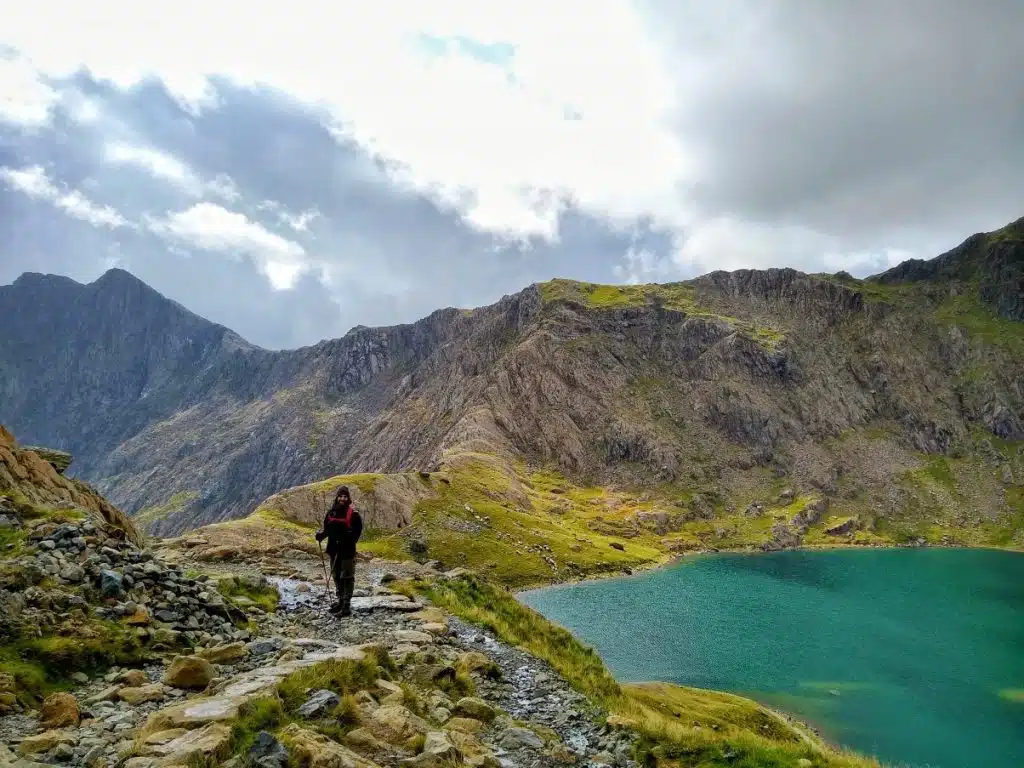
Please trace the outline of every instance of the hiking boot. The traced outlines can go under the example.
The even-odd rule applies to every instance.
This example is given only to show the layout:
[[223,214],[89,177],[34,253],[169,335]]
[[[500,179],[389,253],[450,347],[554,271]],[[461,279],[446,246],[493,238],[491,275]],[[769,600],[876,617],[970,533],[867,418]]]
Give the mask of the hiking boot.
[[343,608],[342,604],[340,602],[332,605],[329,609],[329,613],[334,614],[332,615],[337,615],[342,612]]

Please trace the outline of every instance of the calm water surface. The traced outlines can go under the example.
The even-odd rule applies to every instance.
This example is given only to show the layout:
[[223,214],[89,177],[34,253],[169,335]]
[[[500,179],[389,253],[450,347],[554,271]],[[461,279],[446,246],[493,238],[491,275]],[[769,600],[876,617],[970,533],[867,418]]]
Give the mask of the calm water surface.
[[661,680],[740,693],[793,713],[816,725],[829,740],[875,755],[887,763],[944,768],[995,768],[1024,766],[1024,555],[999,551],[925,550],[813,551],[703,556],[673,567],[626,578],[525,592],[519,598],[597,648],[618,679],[625,681]]

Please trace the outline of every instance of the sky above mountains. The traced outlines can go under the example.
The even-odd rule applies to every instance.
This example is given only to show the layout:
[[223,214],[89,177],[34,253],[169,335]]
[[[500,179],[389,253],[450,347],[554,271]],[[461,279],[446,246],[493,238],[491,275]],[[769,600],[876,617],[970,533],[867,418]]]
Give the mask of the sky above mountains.
[[37,0],[0,24],[0,285],[25,271],[54,272],[89,282],[114,265],[127,269],[174,300],[266,347],[292,347],[339,335],[353,326],[411,321],[441,306],[476,306],[554,276],[606,282],[665,281],[721,269],[774,266],[869,275],[911,256],[930,258],[977,231],[994,229],[1024,214],[1024,5],[1017,0],[796,3],[785,0],[590,0],[471,2],[459,0],[252,4],[230,0],[73,3]]

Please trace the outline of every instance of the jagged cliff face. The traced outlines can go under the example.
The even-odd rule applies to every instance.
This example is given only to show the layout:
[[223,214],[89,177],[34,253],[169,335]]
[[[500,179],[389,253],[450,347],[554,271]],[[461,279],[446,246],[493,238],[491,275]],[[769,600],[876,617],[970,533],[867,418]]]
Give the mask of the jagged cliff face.
[[[110,525],[123,531],[127,537],[137,543],[141,543],[142,538],[133,521],[85,483],[62,475],[54,464],[44,459],[40,452],[22,447],[10,432],[0,423],[0,502],[12,497],[30,504],[72,509],[77,508],[87,510],[97,518]],[[10,526],[10,520],[4,520],[4,527]],[[7,509],[2,515],[7,517]]]
[[[1021,325],[1024,219],[997,233],[977,236],[932,262],[908,262],[870,282],[784,270],[716,272],[685,284],[617,288],[559,281],[529,288],[482,310],[442,310],[415,324],[381,329],[356,328],[345,337],[294,351],[267,352],[184,310],[125,273],[114,271],[87,287],[62,278],[27,276],[0,290],[0,315],[15,320],[0,342],[0,417],[25,438],[75,453],[71,472],[89,480],[130,511],[148,509],[149,529],[164,534],[242,515],[279,489],[340,473],[433,469],[466,452],[491,454],[532,465],[554,465],[581,483],[635,485],[670,483],[727,500],[768,471],[829,494],[855,492],[862,482],[881,500],[892,496],[890,484],[924,454],[975,453],[979,439],[1024,440],[1024,329]],[[865,435],[884,440],[884,451],[862,445]]]

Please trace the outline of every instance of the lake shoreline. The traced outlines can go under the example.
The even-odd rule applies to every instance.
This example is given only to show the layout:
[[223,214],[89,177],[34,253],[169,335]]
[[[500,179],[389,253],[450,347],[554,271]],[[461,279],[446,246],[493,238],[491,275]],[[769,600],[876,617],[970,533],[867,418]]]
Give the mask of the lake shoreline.
[[927,544],[923,545],[909,544],[905,545],[895,544],[836,544],[804,546],[768,551],[750,547],[744,547],[698,550],[669,555],[657,561],[636,566],[628,571],[590,573],[584,576],[567,578],[527,585],[512,591],[515,596],[530,592],[563,586],[570,586],[619,579],[626,579],[646,573],[669,568],[700,557],[723,554],[768,555],[780,552],[822,552],[855,550],[862,551],[889,550],[959,550],[1011,552],[1024,554],[1024,549],[1013,547],[1003,547],[987,545],[977,546],[958,544]]
[[[732,693],[805,728],[829,746],[877,754],[888,764],[917,758],[936,760],[935,740],[944,741],[953,765],[989,765],[981,755],[1006,757],[1020,738],[1006,728],[1007,712],[992,693],[1007,676],[1017,679],[1024,669],[1001,637],[1014,615],[1005,612],[1012,599],[1018,607],[1024,594],[999,582],[1009,573],[1020,573],[1021,560],[1000,553],[1022,554],[1018,548],[955,546],[839,546],[763,551],[748,548],[686,553],[626,574],[607,574],[516,592],[517,599],[596,650],[623,685],[658,681],[688,689]],[[990,731],[984,750],[968,744],[969,727],[946,717],[946,709],[907,703],[899,675],[885,679],[885,671],[904,670],[913,678],[928,670],[921,680],[921,696],[970,695],[974,726]],[[949,650],[962,642],[988,646],[977,658],[992,664],[965,689]],[[1003,611],[999,620],[986,627],[973,612],[983,599]],[[822,669],[821,660],[843,655],[843,644],[863,631],[863,639],[838,667]],[[627,622],[635,629],[626,630],[613,618],[625,605],[632,605]],[[665,576],[654,574],[680,564],[695,565]],[[860,687],[850,695],[840,684],[853,681]],[[757,561],[734,555],[781,555]],[[843,556],[800,556],[805,552],[832,552]],[[894,555],[904,549],[917,549],[920,555]],[[888,720],[872,713],[889,706]],[[895,617],[911,623],[894,631]],[[932,733],[929,744],[911,734]],[[595,587],[578,592],[571,588],[592,583]],[[907,589],[891,590],[891,583],[906,585]],[[868,556],[844,555],[854,549]],[[642,579],[653,576],[649,591]],[[786,706],[792,694],[801,700]]]

